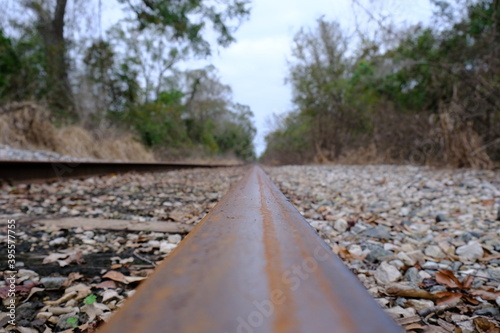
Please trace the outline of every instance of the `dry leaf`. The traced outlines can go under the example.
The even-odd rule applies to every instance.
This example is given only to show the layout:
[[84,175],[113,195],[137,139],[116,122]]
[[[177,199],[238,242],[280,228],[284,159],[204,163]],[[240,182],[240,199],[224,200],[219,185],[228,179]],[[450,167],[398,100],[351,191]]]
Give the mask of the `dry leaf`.
[[416,298],[420,298],[432,300],[435,300],[439,298],[437,295],[421,289],[414,289],[408,286],[400,284],[391,284],[385,290],[388,295],[393,296],[403,297]]
[[128,276],[126,277],[125,278],[126,282],[129,283],[138,282],[143,280],[147,278],[145,277],[132,276]]
[[[39,282],[34,282],[27,285],[16,285],[15,287],[15,291],[16,295],[20,295],[18,294],[24,295],[29,293],[33,287],[34,287],[40,284]],[[0,287],[0,299],[8,298],[7,297],[10,291],[10,286],[2,286],[4,287]]]
[[425,327],[417,323],[413,323],[404,327],[406,331],[407,330],[418,329],[420,330],[425,328]]
[[116,283],[114,281],[110,280],[107,280],[100,283],[95,286],[96,288],[109,289],[113,289],[117,288]]
[[125,276],[121,273],[117,271],[108,271],[103,277],[103,278],[107,278],[115,281],[120,282],[127,284],[128,283]]
[[496,259],[500,259],[500,254],[494,254],[493,256],[493,254],[486,257],[480,258],[477,260],[482,261],[488,261]]
[[470,275],[468,275],[465,279],[462,284],[464,289],[470,289],[472,285],[474,278],[474,276]]
[[65,302],[77,296],[79,294],[75,291],[73,291],[63,295],[62,297],[55,301],[45,301],[44,303],[47,305],[51,306],[55,306]]
[[102,316],[104,312],[103,313],[103,308],[104,304],[96,303],[92,303],[94,304],[87,304],[82,307],[81,306],[81,311],[87,314],[89,321],[93,321],[97,316]]
[[496,332],[496,333],[500,332],[500,328],[495,327],[495,325],[486,318],[482,317],[478,317],[473,319],[474,324],[476,328],[477,332],[485,332],[492,333]]
[[44,258],[43,263],[44,264],[52,263],[68,257],[68,254],[56,253],[51,253],[50,255]]
[[114,298],[119,298],[119,294],[114,290],[108,289],[102,295],[102,301],[103,303]]
[[65,287],[69,287],[72,283],[73,282],[82,278],[83,277],[84,277],[83,275],[77,272],[71,272],[68,276],[68,278],[63,282],[62,286]]
[[439,298],[436,302],[437,305],[441,305],[457,303],[459,302],[463,295],[462,293],[457,293],[446,291],[442,292],[439,292],[436,294]]
[[41,288],[35,287],[33,288],[32,288],[28,296],[22,303],[24,303],[28,301],[32,295],[36,293],[37,292],[46,290],[44,289],[46,288]]
[[446,285],[447,287],[452,288],[460,288],[463,286],[460,282],[455,276],[452,271],[440,269],[439,270],[436,274],[436,281],[440,284]]
[[500,290],[496,291],[495,289],[491,288],[486,290],[478,289],[471,290],[469,293],[474,296],[478,296],[485,300],[491,301],[495,301],[497,297],[500,297]]

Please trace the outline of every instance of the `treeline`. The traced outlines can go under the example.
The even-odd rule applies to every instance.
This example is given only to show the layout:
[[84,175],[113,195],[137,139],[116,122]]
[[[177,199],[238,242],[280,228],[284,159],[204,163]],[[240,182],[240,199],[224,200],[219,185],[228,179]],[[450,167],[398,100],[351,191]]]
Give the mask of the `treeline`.
[[491,168],[500,157],[500,0],[481,0],[472,2],[433,1],[436,8],[433,26],[413,26],[397,32],[393,26],[384,26],[381,22],[378,28],[382,35],[376,39],[360,34],[356,46],[338,23],[319,19],[315,28],[311,30],[302,29],[295,36],[293,47],[293,58],[289,66],[288,82],[292,85],[294,110],[283,116],[276,116],[275,130],[266,137],[267,147],[262,160],[271,163],[338,162],[355,163],[369,162],[444,165],[460,167]]
[[[79,124],[101,135],[108,131],[133,132],[142,143],[152,148],[161,159],[177,159],[196,152],[199,156],[232,155],[242,159],[254,159],[253,138],[256,132],[252,120],[253,115],[249,107],[232,101],[231,88],[221,82],[214,67],[180,70],[180,65],[184,60],[206,58],[214,47],[224,47],[235,41],[233,35],[240,23],[249,15],[248,0],[230,0],[216,6],[211,1],[173,1],[116,0],[122,11],[118,22],[105,31],[102,23],[113,19],[102,13],[102,1],[54,0],[24,0],[18,1],[0,0],[3,21],[0,26],[0,103],[5,104],[12,101],[35,100],[50,109],[53,122],[59,125]],[[205,40],[208,30],[215,40]]]

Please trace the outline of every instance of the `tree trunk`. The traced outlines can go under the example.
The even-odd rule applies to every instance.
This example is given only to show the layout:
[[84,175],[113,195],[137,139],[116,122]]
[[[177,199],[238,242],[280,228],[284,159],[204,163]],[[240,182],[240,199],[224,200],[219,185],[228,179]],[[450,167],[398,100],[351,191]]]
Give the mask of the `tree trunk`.
[[48,92],[48,101],[50,106],[57,116],[62,117],[68,117],[72,120],[76,120],[77,116],[74,104],[73,96],[68,76],[68,66],[66,56],[66,45],[64,37],[64,19],[66,10],[67,0],[57,0],[55,9],[52,11],[44,6],[44,2],[37,0],[29,0],[25,4],[34,11],[38,18],[37,29],[41,36],[43,41],[47,68],[49,91]]

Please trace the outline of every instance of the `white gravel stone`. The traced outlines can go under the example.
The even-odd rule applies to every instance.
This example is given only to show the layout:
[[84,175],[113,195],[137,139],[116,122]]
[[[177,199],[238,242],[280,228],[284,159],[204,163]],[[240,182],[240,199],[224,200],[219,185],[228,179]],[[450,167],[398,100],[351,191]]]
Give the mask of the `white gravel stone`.
[[481,245],[478,243],[474,241],[469,241],[468,244],[461,246],[456,249],[456,253],[458,256],[467,260],[474,261],[478,259],[483,257],[484,252]]
[[439,246],[435,245],[431,245],[426,248],[424,252],[426,256],[427,256],[438,259],[445,258],[446,256]]
[[415,265],[417,261],[412,258],[410,258],[405,252],[401,252],[397,254],[397,258],[402,261],[405,265],[410,266],[411,266]]
[[433,307],[434,306],[434,302],[429,300],[419,299],[410,299],[406,302],[405,306],[411,307],[418,311],[421,310]]
[[341,233],[346,231],[348,227],[348,224],[346,220],[344,219],[339,219],[334,222],[334,226],[333,226],[336,231],[341,232]]
[[395,267],[391,265],[386,262],[382,262],[375,272],[374,276],[377,282],[380,284],[384,285],[388,283],[398,281],[402,276],[398,269]]
[[407,308],[405,309],[400,306],[397,306],[386,310],[392,317],[396,319],[401,317],[405,318],[410,317],[415,315],[416,313],[415,309],[411,308]]
[[174,235],[169,235],[168,238],[168,242],[172,244],[178,244],[180,243],[182,239],[181,235],[177,234],[172,234]]
[[59,237],[54,239],[49,242],[49,245],[54,246],[59,245],[66,244],[67,241],[65,237]]
[[160,241],[156,240],[152,240],[148,241],[148,246],[152,247],[153,248],[160,248]]
[[162,241],[160,244],[160,250],[158,250],[162,253],[169,253],[174,250],[177,246],[176,244],[173,244],[166,241]]

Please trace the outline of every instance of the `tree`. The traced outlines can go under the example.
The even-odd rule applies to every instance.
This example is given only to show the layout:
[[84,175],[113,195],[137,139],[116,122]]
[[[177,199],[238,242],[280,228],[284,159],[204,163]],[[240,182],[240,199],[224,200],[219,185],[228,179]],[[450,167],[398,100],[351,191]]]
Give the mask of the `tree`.
[[141,31],[151,26],[160,27],[166,30],[163,32],[172,36],[174,40],[181,41],[188,41],[196,53],[207,55],[211,53],[211,48],[209,42],[203,37],[203,33],[206,27],[206,23],[210,22],[214,31],[217,35],[217,43],[222,46],[227,46],[235,41],[233,34],[240,21],[248,16],[250,12],[248,5],[250,0],[234,0],[221,2],[217,1],[203,0],[175,1],[149,0],[117,0],[125,4],[134,13],[137,24],[137,28]]
[[51,9],[49,2],[38,0],[23,0],[23,5],[35,12],[37,17],[36,28],[42,38],[44,48],[46,68],[49,81],[48,84],[50,88],[47,92],[47,98],[52,109],[59,115],[67,115],[72,118],[76,118],[73,96],[68,74],[67,47],[64,35],[66,6],[67,6],[67,0],[57,0]]
[[[144,52],[158,63],[162,63],[158,82],[146,82],[145,100],[155,99],[160,92],[159,87],[166,70],[172,68],[173,64],[181,58],[185,49],[189,49],[199,56],[208,56],[214,44],[226,46],[235,41],[233,35],[240,22],[249,15],[248,0],[233,0],[222,3],[209,0],[183,1],[135,0],[118,0],[123,6],[124,11],[130,11],[136,16],[132,20],[124,20],[128,23],[127,32],[133,39],[128,46],[130,51],[137,39],[143,43],[134,49],[140,54]],[[45,96],[54,112],[59,115],[66,115],[75,120],[77,116],[74,94],[74,87],[70,84],[69,67],[70,60],[77,64],[79,59],[69,59],[69,46],[84,43],[84,40],[69,40],[67,30],[67,17],[66,12],[71,3],[74,7],[79,1],[57,0],[21,0],[20,5],[36,15],[34,25],[41,37],[44,51],[49,90]],[[25,14],[10,20],[11,27],[18,30],[30,25],[29,19]],[[217,36],[215,43],[210,43],[203,37],[211,28]],[[126,65],[133,68],[133,60]],[[153,93],[150,91],[153,84],[156,88]],[[207,27],[207,22],[211,23],[211,27]],[[19,24],[25,19],[25,24]],[[131,24],[136,26],[131,30]],[[80,10],[87,9],[81,6]]]

